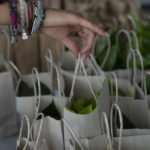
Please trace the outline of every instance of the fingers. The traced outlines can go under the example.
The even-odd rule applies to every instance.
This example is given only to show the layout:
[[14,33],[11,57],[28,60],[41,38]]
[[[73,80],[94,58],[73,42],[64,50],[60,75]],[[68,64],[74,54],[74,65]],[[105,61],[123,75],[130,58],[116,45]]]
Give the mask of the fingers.
[[101,36],[106,37],[108,37],[108,35],[105,31],[101,29],[96,25],[89,21],[80,16],[76,15],[74,17],[74,22],[79,23],[77,24],[83,27],[87,28]]
[[85,60],[87,56],[91,53],[93,42],[94,42],[95,34],[91,31],[87,29],[84,29],[83,31],[79,33],[79,34],[82,39],[82,44],[81,53],[83,60]]
[[109,35],[101,29],[96,25],[84,19],[81,19],[81,23],[80,21],[81,26],[85,27],[98,34],[101,36],[106,37]]
[[79,50],[78,46],[73,39],[70,38],[72,37],[67,36],[69,37],[65,37],[61,42],[73,53],[76,58],[78,57]]
[[96,25],[85,19],[79,15],[76,14],[69,11],[58,10],[50,9],[49,9],[46,14],[46,17],[44,23],[44,27],[48,27],[65,26],[69,25],[73,26],[76,25],[87,28],[96,33],[100,35],[100,36],[107,37],[107,33],[106,33]]

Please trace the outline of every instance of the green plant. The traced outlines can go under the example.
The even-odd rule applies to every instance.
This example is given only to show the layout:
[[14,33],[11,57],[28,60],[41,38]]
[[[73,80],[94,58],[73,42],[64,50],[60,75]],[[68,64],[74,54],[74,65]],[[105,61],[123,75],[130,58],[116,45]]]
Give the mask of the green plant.
[[[74,113],[81,114],[88,114],[98,109],[97,103],[94,96],[93,97],[89,99],[85,99],[84,97],[80,97],[80,98],[72,102],[72,104],[70,108],[65,108],[68,110]],[[97,99],[100,97],[100,93],[96,93],[95,91],[95,95]]]

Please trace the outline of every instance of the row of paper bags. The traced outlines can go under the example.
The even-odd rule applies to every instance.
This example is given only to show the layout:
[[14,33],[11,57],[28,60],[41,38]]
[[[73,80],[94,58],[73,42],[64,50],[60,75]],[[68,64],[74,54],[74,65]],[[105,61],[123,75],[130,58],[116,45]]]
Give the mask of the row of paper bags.
[[[47,142],[50,149],[55,149],[55,145],[59,149],[64,149],[62,148],[70,149],[73,147],[73,149],[89,149],[93,150],[104,149],[113,149],[134,150],[132,149],[140,150],[142,149],[147,150],[150,148],[149,139],[150,129],[149,131],[150,123],[150,116],[149,101],[147,93],[144,85],[146,76],[150,74],[148,73],[137,69],[135,61],[136,61],[135,55],[139,55],[141,57],[139,50],[133,51],[135,50],[130,49],[127,60],[127,70],[119,70],[113,71],[116,73],[110,72],[105,74],[98,66],[95,60],[92,55],[83,63],[82,59],[75,60],[73,56],[70,52],[65,52],[60,56],[58,66],[54,63],[51,56],[49,60],[47,56],[47,60],[49,63],[55,67],[57,73],[58,87],[58,92],[53,92],[58,94],[59,98],[64,106],[67,106],[69,102],[82,96],[88,98],[92,96],[96,92],[101,91],[101,94],[97,102],[99,109],[89,114],[84,115],[72,113],[60,105],[59,109],[61,113],[63,118],[61,126],[62,129],[56,131],[63,130],[62,135],[56,132],[52,133],[52,130],[55,131],[52,124],[50,116],[44,128],[46,131],[41,131],[41,138],[46,139]],[[121,113],[126,115],[129,120],[135,125],[135,128],[129,129],[124,128],[123,119]],[[120,118],[120,130],[115,124],[115,118],[112,111],[113,111],[114,107],[118,110]],[[125,97],[118,95],[118,88],[127,93],[130,92],[131,96]],[[115,86],[115,96],[112,94],[114,89],[111,89],[109,93],[108,83],[110,79]],[[129,69],[129,60],[133,58],[134,65],[133,69]],[[61,146],[61,139],[54,137],[57,135],[63,139],[62,147]],[[138,84],[139,81],[141,81],[143,85],[143,90]],[[44,98],[40,97],[41,99],[41,107],[42,105],[42,100],[44,104]],[[71,133],[66,130],[66,126],[70,129]],[[105,126],[103,126],[103,122],[105,122]],[[55,143],[56,139],[58,144]],[[57,106],[60,104],[56,104]],[[55,127],[58,125],[54,125]],[[112,127],[114,124],[114,128]],[[48,126],[48,130],[46,129]],[[67,99],[66,94],[68,97]]]
[[[47,65],[49,72],[42,73],[38,73],[37,69],[33,68],[32,74],[26,75],[22,75],[15,65],[11,62],[6,62],[2,55],[1,55],[6,71],[0,73],[0,87],[1,102],[0,109],[0,137],[16,136],[19,126],[20,132],[17,145],[17,149],[50,149],[54,150],[67,149],[76,149],[74,150],[83,149],[95,150],[102,149],[111,149],[134,150],[132,149],[141,150],[141,149],[148,150],[150,149],[149,138],[150,116],[149,112],[148,97],[137,84],[140,79],[144,83],[144,75],[143,70],[137,70],[135,63],[133,69],[119,70],[114,73],[110,72],[108,76],[100,69],[92,55],[91,55],[84,63],[80,57],[76,61],[70,52],[64,52],[59,58],[60,62],[56,65],[53,59],[52,53],[49,49],[46,56]],[[70,105],[73,100],[81,97],[90,98],[94,95],[96,100],[97,109],[91,113],[83,115],[84,114],[77,114],[66,109]],[[43,117],[42,110],[52,103],[53,101],[61,115],[61,119],[57,120],[49,116]],[[34,96],[19,96],[18,92],[23,82],[27,84],[29,87],[33,87]],[[125,129],[123,126],[123,119],[121,112],[126,115],[128,119],[137,127],[133,129]],[[42,88],[40,82],[44,83],[51,91],[51,94],[47,95],[43,95],[40,93]],[[117,109],[118,110],[120,124],[120,128],[119,130],[115,124],[116,117],[113,116],[113,111]],[[123,91],[131,93],[132,97],[124,97],[118,96],[118,86]],[[127,62],[131,59],[135,60],[135,51],[131,50],[128,56]],[[108,85],[111,79],[111,85],[115,84],[115,96],[113,94],[113,85],[109,92],[109,87]],[[58,88],[54,89],[54,76],[56,76]],[[94,92],[100,92],[100,97],[96,97]],[[138,78],[136,78],[137,71],[140,71]],[[20,126],[20,120],[22,120],[21,127]],[[27,126],[24,125],[26,120]],[[122,78],[122,74],[126,76]],[[132,80],[131,83],[128,78]],[[137,54],[140,51],[136,51]],[[55,69],[56,75],[54,72]]]

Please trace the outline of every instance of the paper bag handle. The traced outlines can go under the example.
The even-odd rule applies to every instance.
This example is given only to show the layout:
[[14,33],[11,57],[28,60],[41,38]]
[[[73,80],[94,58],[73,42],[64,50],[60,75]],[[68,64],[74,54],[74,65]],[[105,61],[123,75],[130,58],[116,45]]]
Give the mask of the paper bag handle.
[[104,58],[103,62],[100,67],[103,69],[108,59],[110,53],[111,47],[111,43],[110,36],[107,37],[108,45],[106,52],[107,50],[107,52]]
[[121,111],[118,105],[117,104],[113,104],[111,109],[110,116],[110,126],[111,130],[112,144],[113,146],[113,136],[114,138],[113,133],[113,116],[114,110],[117,110],[119,115],[120,127],[120,132],[119,141],[119,145],[118,150],[121,150],[121,142],[123,127],[123,119]]
[[[9,69],[12,73],[13,74],[13,77],[16,83],[16,94],[18,91],[19,90],[19,87],[22,80],[22,75],[17,66],[12,61],[9,61]],[[17,79],[17,75],[19,76],[19,79]],[[16,74],[18,74],[16,75]]]
[[134,48],[132,46],[131,38],[128,31],[124,29],[122,29],[117,33],[116,38],[116,42],[119,47],[119,37],[123,32],[126,36],[129,44],[129,50]]
[[127,18],[131,23],[133,27],[133,30],[136,30],[136,26],[135,22],[131,16],[132,15],[128,15]]
[[54,92],[53,85],[53,74],[54,76],[53,69],[53,56],[51,51],[49,47],[47,50],[46,56],[52,60],[52,63],[51,64],[47,62],[47,68],[50,75],[50,83],[51,83],[50,87],[52,92]]
[[105,74],[101,69],[97,63],[93,55],[91,54],[89,55],[91,62],[91,63],[94,67],[93,66],[93,70],[96,69],[96,72],[100,75],[105,75]]
[[[36,117],[35,117],[31,126],[31,139],[33,142],[34,143],[35,142],[34,146],[34,150],[37,150],[39,141],[40,140],[41,132],[43,127],[44,119],[44,114],[43,113],[39,113],[39,115],[38,113]],[[34,133],[34,129],[35,123],[39,117],[41,117],[40,122],[39,131],[38,129],[37,139],[35,140],[33,139]]]
[[[126,64],[128,72],[128,78],[130,77],[129,72],[129,67],[128,62],[129,64],[128,60],[129,62],[128,58],[129,60],[128,56],[129,57],[128,55],[131,53],[129,52],[133,50],[133,49],[131,37],[128,31],[124,29],[121,29],[117,34],[116,38],[116,42],[119,47],[119,37],[123,32],[126,36],[129,44],[129,50],[126,61]],[[134,68],[133,67],[134,75],[133,79],[135,80],[136,78],[136,73],[135,75],[136,71],[135,69],[137,68]],[[135,64],[137,63],[135,62],[134,62]],[[135,65],[133,66],[135,67]],[[129,79],[129,80],[130,80],[131,79]]]
[[[32,79],[34,91],[35,100],[36,102],[36,116],[38,113],[40,108],[41,98],[41,88],[39,76],[38,71],[36,68],[33,68],[32,71]],[[36,82],[37,80],[38,88],[38,97],[37,94]]]
[[[108,45],[106,52],[107,50],[107,52],[102,63],[100,67],[98,65],[98,68],[102,68],[103,69],[107,61],[108,57],[110,53],[111,47],[111,43],[110,36],[107,37]],[[91,59],[92,56],[92,62],[94,60],[96,62],[94,56],[93,57],[96,45],[96,41],[97,39],[95,36],[94,43],[92,49],[92,53],[89,55]],[[97,64],[97,63],[93,63],[96,64]]]
[[[6,30],[2,29],[0,29],[0,32],[4,34],[7,40],[7,54],[6,61],[9,61],[10,59],[10,41],[9,34]],[[4,56],[3,58],[5,62]],[[2,51],[1,52],[2,54]],[[3,53],[2,55],[3,56]]]
[[[59,68],[55,62],[54,62],[52,53],[50,49],[48,49],[48,53],[51,55],[45,55],[45,58],[49,66],[49,64],[51,64],[51,68],[55,68],[53,69],[57,70],[59,71],[55,73],[59,73],[57,75],[57,80],[61,81],[60,80],[60,73]],[[64,92],[61,84],[60,83],[62,82],[58,83],[58,88],[61,87],[61,91],[64,95]],[[56,69],[56,68],[57,68],[58,69]],[[59,77],[59,78],[58,79],[58,77]]]
[[[103,111],[101,120],[102,126],[102,132],[104,135],[107,142],[107,148],[108,150],[112,150],[113,149],[112,144],[110,133],[110,129],[108,120],[107,116],[105,112],[104,113]],[[105,135],[104,125],[106,128],[106,133]],[[104,124],[105,122],[105,126]]]
[[[115,72],[112,72],[111,75],[111,77],[112,75],[115,80],[115,84],[116,94],[116,104],[118,104],[118,80],[116,75]],[[113,95],[113,84],[111,79],[110,83],[111,81],[111,95]]]
[[85,150],[84,149],[81,143],[71,128],[65,119],[62,119],[62,120],[64,124],[64,125],[69,132],[72,137],[73,141],[77,142],[77,143],[81,150]]
[[46,56],[45,57],[48,63],[53,64],[51,65],[55,68],[57,76],[58,87],[58,91],[59,93],[58,94],[61,106],[61,114],[63,117],[63,105],[61,96],[62,94],[65,98],[65,96],[60,80],[60,72],[55,62],[53,62],[53,60]]
[[88,76],[86,72],[86,69],[85,69],[83,61],[80,54],[79,53],[79,58],[77,59],[76,68],[75,66],[74,76],[73,80],[70,94],[69,98],[69,102],[70,102],[73,96],[73,93],[75,92],[73,92],[75,84],[75,83],[77,76],[78,71],[80,63],[81,63],[81,68],[82,66],[83,71],[88,83],[90,89],[97,103],[97,101],[98,101],[94,92],[91,86],[90,82],[88,78]]
[[127,56],[127,62],[125,63],[127,63],[128,77],[130,76],[129,73],[129,68],[130,70],[129,63],[132,55],[133,61],[133,77],[134,75],[132,82],[133,80],[133,85],[135,85],[136,81],[136,77],[137,79],[136,75],[137,69],[136,64],[136,60],[135,51],[132,49],[131,49]]
[[134,31],[130,31],[130,34],[133,35],[134,39],[135,37],[136,44],[136,48],[135,49],[138,56],[140,60],[141,68],[142,75],[141,76],[142,89],[144,90],[144,65],[143,58],[139,49],[139,43],[137,35]]
[[29,142],[30,136],[30,123],[29,119],[25,114],[23,118],[24,119],[22,119],[20,131],[19,136],[17,142],[17,147],[21,146],[20,145],[21,140],[22,136],[22,135],[24,124],[25,121],[27,124],[27,139],[25,144],[23,150],[26,150],[27,147]]

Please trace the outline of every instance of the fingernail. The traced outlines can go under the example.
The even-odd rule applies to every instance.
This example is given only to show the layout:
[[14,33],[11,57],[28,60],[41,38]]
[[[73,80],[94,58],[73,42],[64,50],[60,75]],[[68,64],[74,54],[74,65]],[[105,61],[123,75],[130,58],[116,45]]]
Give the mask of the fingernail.
[[109,37],[109,34],[106,32],[104,32],[104,35],[107,37]]

